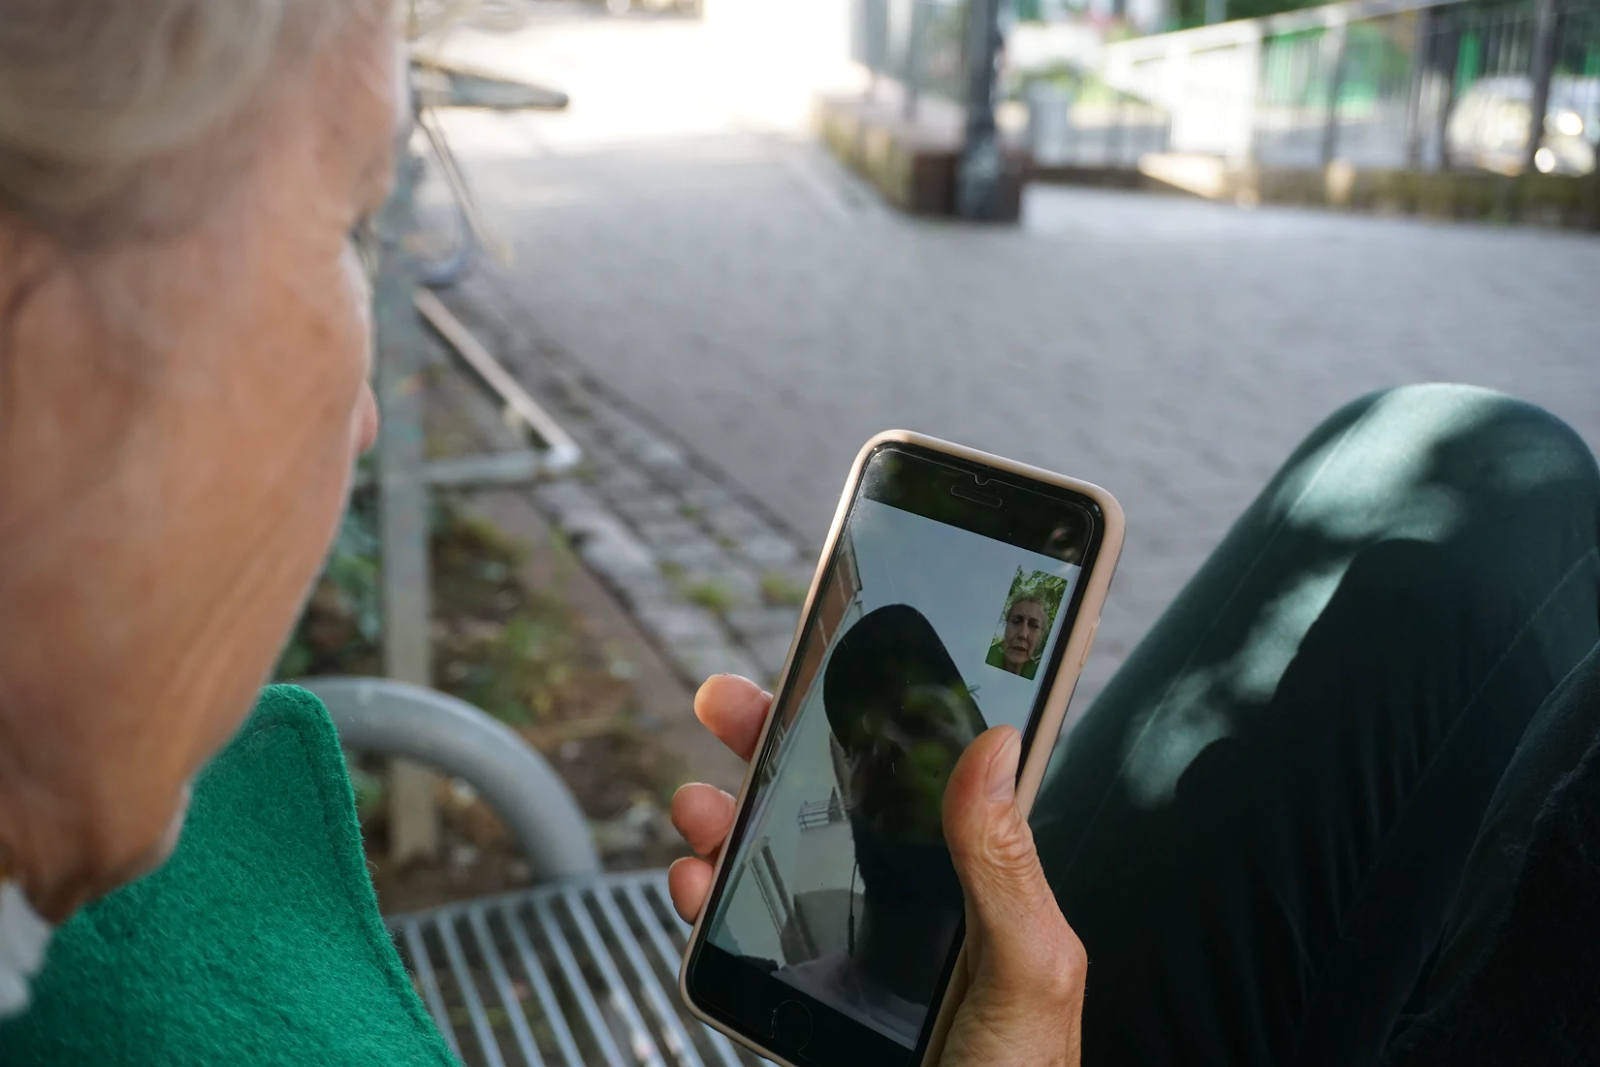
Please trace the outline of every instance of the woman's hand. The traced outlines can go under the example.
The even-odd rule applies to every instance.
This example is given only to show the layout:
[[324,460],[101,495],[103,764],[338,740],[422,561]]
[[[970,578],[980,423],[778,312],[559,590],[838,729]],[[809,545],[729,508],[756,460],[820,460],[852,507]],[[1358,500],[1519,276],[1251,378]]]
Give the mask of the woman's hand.
[[[1021,741],[1015,729],[1000,727],[984,732],[963,754],[947,786],[943,810],[945,836],[966,895],[966,995],[956,1014],[939,1063],[946,1067],[1079,1067],[1082,1013],[1087,961],[1084,949],[1062,915],[1044,878],[1030,830],[1013,797]],[[735,798],[707,784],[682,786],[672,801],[673,823],[700,858],[683,858],[673,864],[668,880],[675,907],[687,921],[697,918],[711,886],[712,863],[731,829],[736,811]],[[742,758],[751,759],[771,698],[747,679],[718,675],[706,681],[695,698],[695,712],[703,723]]]

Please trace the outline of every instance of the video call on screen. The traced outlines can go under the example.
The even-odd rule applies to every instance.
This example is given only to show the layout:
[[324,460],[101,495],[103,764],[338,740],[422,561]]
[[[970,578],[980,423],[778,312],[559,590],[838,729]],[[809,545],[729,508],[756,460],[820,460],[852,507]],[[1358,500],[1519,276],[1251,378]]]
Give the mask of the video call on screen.
[[981,731],[1003,723],[1025,730],[1081,567],[869,499],[856,500],[801,645],[794,680],[786,693],[747,825],[710,928],[710,943],[909,1049],[915,1046],[960,922],[961,896],[939,824],[943,787],[958,755]]

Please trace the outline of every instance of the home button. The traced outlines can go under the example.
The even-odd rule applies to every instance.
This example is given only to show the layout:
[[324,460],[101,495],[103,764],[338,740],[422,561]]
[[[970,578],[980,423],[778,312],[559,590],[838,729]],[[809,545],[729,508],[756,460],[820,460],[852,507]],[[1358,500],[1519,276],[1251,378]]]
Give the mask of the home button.
[[779,1004],[772,1015],[773,1042],[777,1049],[795,1051],[802,1050],[812,1036],[812,1024],[810,1011],[804,1004],[793,1000],[786,1000]]

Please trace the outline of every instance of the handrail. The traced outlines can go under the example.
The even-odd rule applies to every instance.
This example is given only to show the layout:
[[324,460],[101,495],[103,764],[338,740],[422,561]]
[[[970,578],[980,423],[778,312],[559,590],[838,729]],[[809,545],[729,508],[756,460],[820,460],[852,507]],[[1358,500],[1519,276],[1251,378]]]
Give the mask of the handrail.
[[1412,11],[1458,4],[1463,0],[1343,0],[1339,2],[1249,19],[1242,19],[1110,42],[1105,46],[1107,54],[1126,53],[1129,57],[1152,58],[1164,55],[1173,43],[1181,43],[1193,51],[1236,44],[1250,43],[1269,36],[1333,26]]
[[600,873],[601,863],[586,820],[569,790],[543,757],[511,729],[470,704],[434,690],[389,679],[362,677],[315,677],[298,683],[324,701],[338,730],[342,744],[354,750],[407,758],[468,782],[509,828],[540,883]]

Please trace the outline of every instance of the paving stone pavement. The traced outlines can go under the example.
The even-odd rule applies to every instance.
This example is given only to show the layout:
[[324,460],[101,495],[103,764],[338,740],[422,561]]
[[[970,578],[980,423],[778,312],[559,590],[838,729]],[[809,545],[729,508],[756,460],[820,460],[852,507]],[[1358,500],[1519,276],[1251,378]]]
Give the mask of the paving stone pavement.
[[[517,368],[533,382],[579,370],[644,417],[599,431],[634,462],[602,470],[582,492],[607,496],[630,523],[667,544],[691,581],[715,576],[710,549],[723,535],[741,542],[737,591],[783,548],[820,542],[853,453],[871,433],[898,424],[1098,481],[1125,503],[1130,541],[1080,695],[1095,693],[1295,443],[1341,402],[1371,390],[1419,380],[1462,380],[1520,394],[1551,409],[1600,446],[1600,240],[1584,235],[1275,209],[1244,210],[1194,200],[1036,186],[1020,228],[985,229],[907,220],[880,209],[810,144],[729,121],[685,122],[670,136],[576,137],[557,115],[474,118],[462,154],[490,222],[515,251],[511,266],[481,270],[473,291],[539,337]],[[643,488],[663,485],[707,501],[693,519]],[[745,513],[756,513],[776,531],[771,544]],[[718,491],[733,488],[738,507],[724,504]]]
[[[1376,388],[1417,380],[1460,379],[1515,392],[1548,406],[1600,444],[1600,240],[1564,235],[1258,212],[1050,189],[1033,201],[1067,217],[1058,230],[990,232],[880,220],[872,233],[807,211],[758,160],[716,169],[658,155],[650,168],[675,194],[640,193],[621,158],[531,166],[521,180],[550,181],[550,171],[583,167],[596,204],[512,215],[529,250],[502,291],[517,298],[583,369],[652,414],[712,472],[753,495],[812,545],[820,541],[853,453],[874,431],[901,424],[1099,481],[1122,500],[1129,515],[1129,544],[1083,690],[1095,692],[1300,437],[1342,401]],[[706,537],[678,549],[689,571]],[[1114,235],[1103,214],[1127,218],[1126,235]],[[682,175],[708,170],[714,176],[700,189]],[[1173,217],[1174,236],[1159,235],[1159,217]],[[623,508],[657,508],[649,497]]]
[[[579,366],[550,345],[515,300],[507,298],[491,267],[444,297],[458,316],[535,390],[541,401],[578,440],[585,459],[574,475],[534,485],[530,493],[535,504],[570,541],[580,557],[613,591],[691,685],[713,673],[734,672],[770,685],[782,670],[812,568],[800,539],[752,498],[729,486],[617,394],[586,377]],[[498,447],[517,447],[518,437],[503,438]]]

